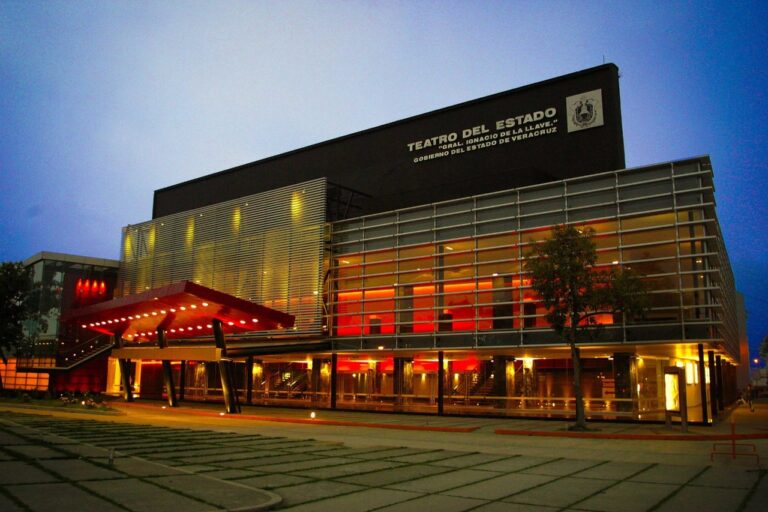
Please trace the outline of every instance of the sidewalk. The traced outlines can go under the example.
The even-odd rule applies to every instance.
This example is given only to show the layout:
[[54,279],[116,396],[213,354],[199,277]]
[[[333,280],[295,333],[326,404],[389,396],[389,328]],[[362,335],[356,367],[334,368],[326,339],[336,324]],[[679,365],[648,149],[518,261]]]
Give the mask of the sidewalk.
[[243,406],[241,415],[223,415],[221,404],[184,402],[182,406],[175,408],[167,407],[163,402],[143,401],[130,403],[115,401],[111,405],[119,410],[143,409],[149,411],[163,411],[165,415],[177,415],[208,417],[224,416],[231,419],[303,424],[441,432],[466,433],[480,431],[506,435],[574,438],[679,441],[707,441],[768,439],[768,399],[762,399],[752,412],[745,406],[740,406],[723,413],[718,421],[712,425],[689,425],[687,434],[682,432],[679,423],[669,427],[659,423],[588,422],[589,432],[568,432],[568,427],[572,422],[565,420],[552,420],[505,418],[487,418],[376,413],[362,412],[280,408],[253,406]]
[[[172,467],[138,458],[124,452],[83,443],[50,432],[44,433],[35,427],[35,417],[10,414],[0,419],[0,511],[32,511],[71,510],[80,512],[123,511],[127,510],[163,512],[225,510],[242,512],[268,510],[281,502],[282,498],[275,493],[194,473],[182,467]],[[18,422],[33,420],[32,427]]]
[[[313,421],[308,410],[246,408],[243,415],[220,415],[220,404],[200,404],[170,410],[157,401],[118,405],[125,415],[94,415],[3,407],[0,419],[0,510],[157,511],[259,510],[270,507],[300,512],[420,512],[428,510],[488,512],[533,511],[675,512],[685,510],[721,512],[762,510],[768,497],[768,474],[752,460],[709,460],[710,442],[621,441],[497,435],[497,429],[511,426],[529,433],[567,434],[565,422],[476,418],[452,418],[317,411]],[[765,435],[768,404],[760,404],[758,411],[736,410],[733,416],[753,434]],[[592,424],[599,432],[621,434],[666,431],[664,425]],[[723,425],[698,428],[719,436]],[[761,463],[768,441],[759,440]]]

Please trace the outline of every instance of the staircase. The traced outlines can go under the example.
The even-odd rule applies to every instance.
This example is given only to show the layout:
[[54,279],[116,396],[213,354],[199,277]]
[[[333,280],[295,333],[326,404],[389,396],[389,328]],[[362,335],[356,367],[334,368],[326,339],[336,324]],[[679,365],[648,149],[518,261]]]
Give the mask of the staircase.
[[41,342],[35,345],[34,353],[30,356],[17,356],[17,371],[30,372],[65,372],[73,369],[111,350],[112,346],[111,336],[100,334],[85,341],[79,341],[62,339]]
[[494,385],[494,377],[490,377],[485,380],[475,385],[472,389],[470,393],[471,396],[480,396],[484,397],[490,395]]

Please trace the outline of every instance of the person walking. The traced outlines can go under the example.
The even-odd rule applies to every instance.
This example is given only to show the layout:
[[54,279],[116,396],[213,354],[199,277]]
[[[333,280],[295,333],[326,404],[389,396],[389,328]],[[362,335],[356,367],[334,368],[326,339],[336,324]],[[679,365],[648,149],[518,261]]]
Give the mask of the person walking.
[[747,385],[744,391],[744,401],[749,407],[751,412],[754,412],[754,406],[753,399],[754,391],[752,387],[751,383]]

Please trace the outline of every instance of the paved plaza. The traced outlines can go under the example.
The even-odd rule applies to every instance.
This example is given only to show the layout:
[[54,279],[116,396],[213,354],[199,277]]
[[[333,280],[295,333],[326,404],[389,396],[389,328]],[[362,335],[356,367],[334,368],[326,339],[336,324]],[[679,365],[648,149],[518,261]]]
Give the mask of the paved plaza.
[[[374,415],[338,416],[334,421],[348,426],[300,424],[294,428],[299,412],[266,421],[220,421],[197,408],[197,414],[180,414],[164,422],[149,414],[128,416],[54,415],[5,410],[0,417],[0,510],[156,511],[253,510],[275,509],[297,511],[525,511],[751,511],[764,510],[768,497],[768,476],[753,458],[718,457],[710,464],[707,451],[712,443],[689,441],[627,441],[637,453],[646,445],[647,453],[627,458],[612,447],[621,442],[598,439],[569,440],[498,435],[488,431],[504,420],[455,419],[432,423],[436,430],[411,430],[421,419],[397,416],[392,428],[377,428],[369,422],[380,418]],[[754,440],[760,454],[765,452],[766,440]],[[558,424],[537,422],[553,431]],[[472,431],[460,431],[469,424]]]

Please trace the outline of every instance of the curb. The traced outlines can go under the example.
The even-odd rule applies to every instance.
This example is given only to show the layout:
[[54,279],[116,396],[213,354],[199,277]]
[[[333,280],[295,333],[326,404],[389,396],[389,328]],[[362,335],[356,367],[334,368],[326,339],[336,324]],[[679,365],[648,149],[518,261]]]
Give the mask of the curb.
[[[194,409],[167,408],[162,411],[175,413],[174,409],[185,414],[208,417],[221,417],[235,420],[239,419],[285,423],[308,424],[331,426],[341,426],[403,430],[460,433],[471,433],[482,427],[457,427],[439,426],[398,424],[333,420],[282,417],[241,414],[234,415],[203,411]],[[158,411],[157,407],[133,403],[129,404],[112,404],[119,408],[140,408]]]
[[495,429],[494,434],[505,435],[572,438],[593,439],[628,440],[695,441],[720,441],[743,440],[768,439],[768,434],[752,433],[754,434],[709,434],[619,434],[579,432],[532,431],[528,430]]

